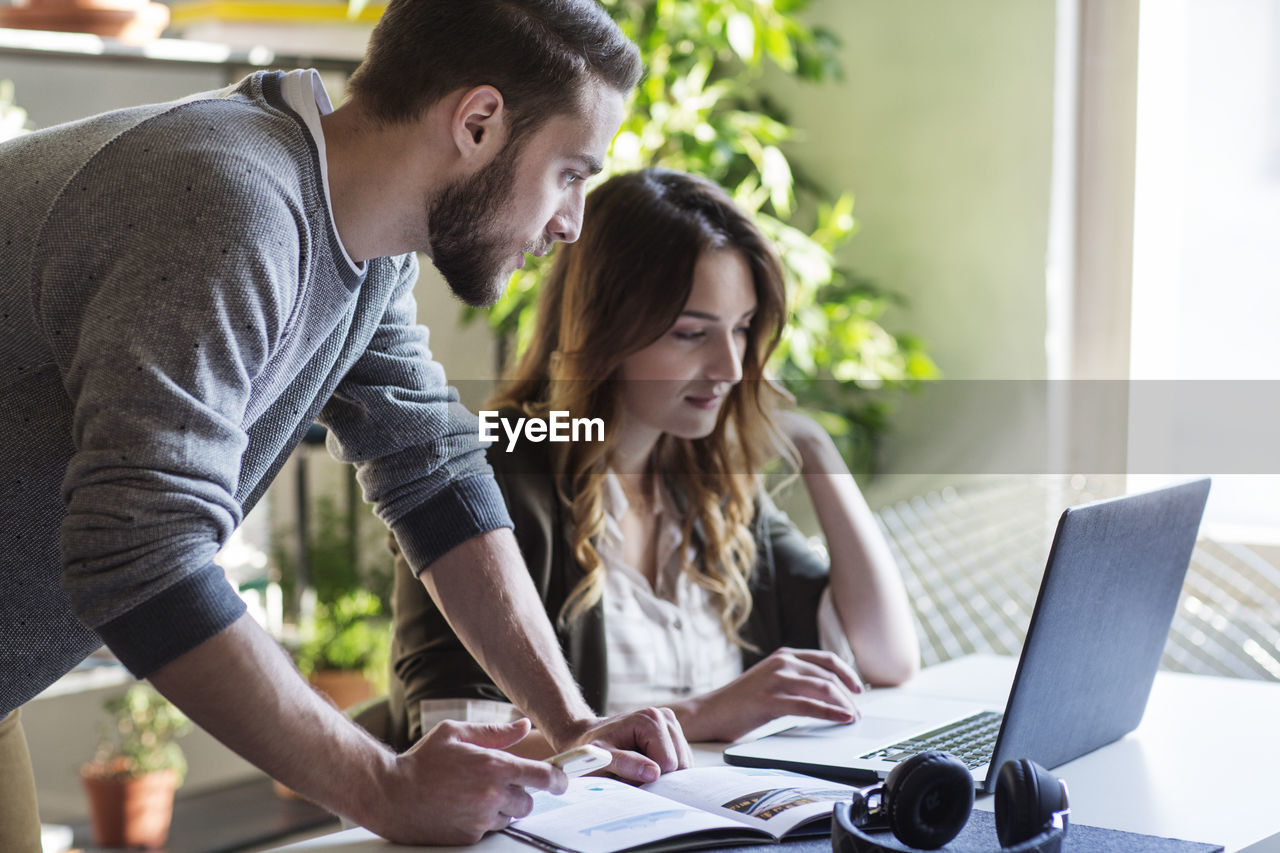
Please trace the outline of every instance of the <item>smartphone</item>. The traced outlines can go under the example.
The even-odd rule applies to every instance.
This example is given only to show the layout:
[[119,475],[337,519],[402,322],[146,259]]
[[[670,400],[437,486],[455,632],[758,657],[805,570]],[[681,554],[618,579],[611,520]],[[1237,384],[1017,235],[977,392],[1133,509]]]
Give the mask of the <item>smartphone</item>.
[[569,777],[574,777],[610,766],[612,760],[612,755],[602,748],[589,744],[570,749],[548,758],[547,761],[557,766]]

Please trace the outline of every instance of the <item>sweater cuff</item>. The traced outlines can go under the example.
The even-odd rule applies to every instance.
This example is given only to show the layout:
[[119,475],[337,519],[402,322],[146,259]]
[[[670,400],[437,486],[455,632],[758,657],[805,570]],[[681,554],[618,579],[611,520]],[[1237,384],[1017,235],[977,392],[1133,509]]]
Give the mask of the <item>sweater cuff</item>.
[[414,573],[418,574],[455,547],[472,538],[502,527],[514,528],[499,487],[491,476],[470,478],[456,483],[432,497],[392,525],[402,553]]
[[228,582],[221,567],[212,563],[113,620],[97,627],[96,632],[110,649],[136,678],[144,678],[227,628],[247,610],[246,606]]

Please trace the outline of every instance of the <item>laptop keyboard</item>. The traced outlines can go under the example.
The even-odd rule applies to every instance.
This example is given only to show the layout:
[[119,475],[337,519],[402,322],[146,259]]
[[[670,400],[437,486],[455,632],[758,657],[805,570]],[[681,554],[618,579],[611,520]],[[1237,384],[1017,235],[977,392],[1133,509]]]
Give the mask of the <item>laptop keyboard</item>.
[[944,751],[955,754],[970,770],[990,762],[1003,714],[987,710],[862,756],[865,759],[876,759],[888,762],[899,762],[920,752],[930,750]]

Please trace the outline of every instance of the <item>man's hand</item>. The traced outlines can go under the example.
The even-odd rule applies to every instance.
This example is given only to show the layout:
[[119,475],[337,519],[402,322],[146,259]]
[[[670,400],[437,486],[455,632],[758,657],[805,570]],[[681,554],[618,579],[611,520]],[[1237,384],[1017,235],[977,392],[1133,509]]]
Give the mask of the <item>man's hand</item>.
[[246,614],[233,625],[150,675],[152,683],[202,728],[299,794],[395,842],[438,845],[475,843],[486,831],[505,827],[512,817],[527,815],[533,804],[526,788],[564,792],[568,782],[562,771],[547,763],[521,758],[500,751],[525,737],[530,728],[527,719],[504,725],[441,723],[405,754],[396,755],[308,687],[278,645]]
[[588,725],[573,742],[561,745],[562,749],[590,742],[607,750],[614,756],[609,771],[627,781],[641,783],[655,781],[661,773],[692,766],[692,755],[681,727],[674,713],[668,708],[646,708],[634,712],[598,720]]
[[806,716],[838,723],[851,723],[861,716],[853,697],[865,689],[857,674],[840,658],[826,651],[781,648],[771,654],[724,687],[675,705],[675,712],[693,740],[732,741],[760,725],[784,715]]
[[486,832],[503,829],[514,819],[529,814],[534,804],[526,788],[563,793],[567,786],[567,776],[548,762],[523,759],[501,751],[517,742],[529,732],[529,720],[523,719],[507,724],[475,724],[447,721],[438,724],[410,749],[396,758],[396,777],[386,788],[386,807],[379,810],[379,819],[366,824],[367,828],[392,841],[411,844],[464,845],[477,843]]
[[603,720],[593,715],[571,673],[511,531],[503,528],[470,539],[442,556],[421,573],[421,581],[471,655],[493,679],[512,704],[534,719],[554,752],[593,742],[614,754],[612,772],[629,781],[644,782],[655,780],[661,773],[691,765],[691,754],[677,720],[670,710],[651,708]]

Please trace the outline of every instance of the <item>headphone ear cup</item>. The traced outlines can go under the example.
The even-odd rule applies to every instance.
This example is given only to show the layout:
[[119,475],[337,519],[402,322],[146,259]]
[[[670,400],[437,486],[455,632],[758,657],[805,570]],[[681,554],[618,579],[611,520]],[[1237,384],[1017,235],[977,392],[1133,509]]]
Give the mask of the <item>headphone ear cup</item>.
[[963,762],[949,753],[930,751],[913,756],[895,767],[888,776],[884,784],[883,805],[889,827],[900,841],[911,847],[932,850],[943,846],[955,837],[967,821],[973,805],[974,785],[972,776]]
[[1050,821],[1054,813],[1064,808],[1061,786],[1056,778],[1040,765],[1028,759],[1008,760],[999,771],[995,792],[995,815],[998,839],[1003,847],[1010,847],[1030,839],[1039,834]]

